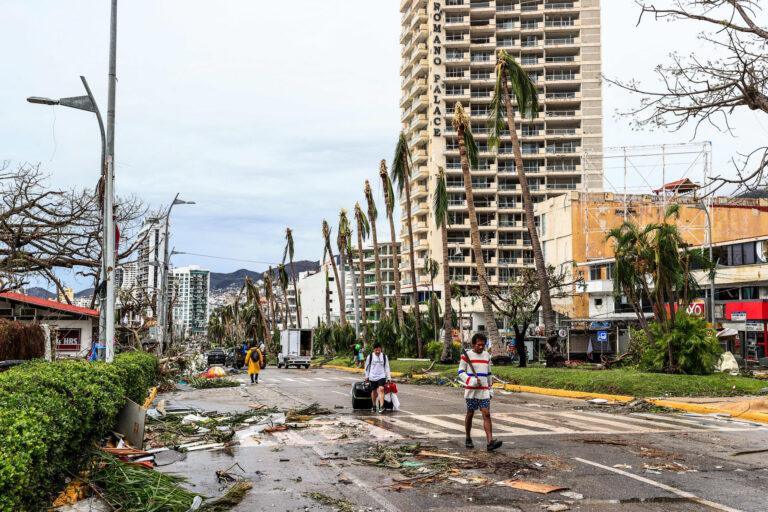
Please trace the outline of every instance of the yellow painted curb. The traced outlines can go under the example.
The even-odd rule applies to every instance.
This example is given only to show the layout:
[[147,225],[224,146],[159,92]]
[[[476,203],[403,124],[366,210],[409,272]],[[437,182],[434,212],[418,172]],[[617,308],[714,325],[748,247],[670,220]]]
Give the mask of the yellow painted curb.
[[529,386],[509,384],[503,384],[495,383],[494,387],[510,391],[514,391],[552,396],[566,398],[590,399],[595,398],[599,398],[622,403],[627,403],[635,400],[635,397],[630,396],[588,392],[551,388],[545,388]]
[[659,399],[646,399],[647,402],[658,406],[670,408],[698,414],[723,414],[733,418],[759,422],[768,423],[768,413],[753,412],[747,411],[739,413],[729,410],[706,406],[701,404],[688,403]]
[[[348,367],[341,366],[337,365],[326,365],[318,367],[320,368],[332,369],[339,370],[351,373],[362,374],[364,373],[364,370],[360,368]],[[391,377],[402,377],[404,373],[400,372],[391,372]]]

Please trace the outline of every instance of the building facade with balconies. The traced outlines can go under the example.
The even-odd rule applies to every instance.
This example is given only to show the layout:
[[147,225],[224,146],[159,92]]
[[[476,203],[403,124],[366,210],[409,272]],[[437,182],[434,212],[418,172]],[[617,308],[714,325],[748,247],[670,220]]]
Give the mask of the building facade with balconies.
[[[471,116],[472,130],[479,149],[478,167],[472,170],[473,193],[489,284],[500,284],[516,276],[520,269],[534,264],[525,222],[511,141],[502,139],[497,150],[488,146],[488,119],[493,93],[497,50],[503,48],[516,58],[538,87],[540,110],[536,119],[516,119],[526,173],[536,203],[574,189],[600,190],[602,184],[602,126],[600,0],[490,0],[403,0],[400,5],[401,14],[402,77],[401,122],[412,154],[412,216],[418,287],[426,290],[430,280],[419,263],[430,257],[442,262],[441,234],[434,221],[431,206],[439,167],[445,168],[449,198],[449,225],[447,231],[451,281],[469,287],[478,283],[470,242],[469,222],[456,134],[452,127],[454,105],[460,101]],[[412,291],[407,242],[404,238],[402,258],[403,293]]]

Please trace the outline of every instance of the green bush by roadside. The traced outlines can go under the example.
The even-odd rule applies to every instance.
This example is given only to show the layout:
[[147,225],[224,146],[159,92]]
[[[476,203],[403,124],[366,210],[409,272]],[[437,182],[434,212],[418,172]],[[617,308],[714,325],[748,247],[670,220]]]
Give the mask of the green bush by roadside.
[[118,355],[113,364],[89,363],[84,361],[30,362],[0,374],[0,511],[34,511],[47,509],[53,494],[62,487],[64,478],[76,474],[85,460],[92,444],[113,428],[117,414],[124,404],[127,397],[137,402],[143,401],[148,389],[155,381],[158,367],[156,358],[146,353],[134,352]]

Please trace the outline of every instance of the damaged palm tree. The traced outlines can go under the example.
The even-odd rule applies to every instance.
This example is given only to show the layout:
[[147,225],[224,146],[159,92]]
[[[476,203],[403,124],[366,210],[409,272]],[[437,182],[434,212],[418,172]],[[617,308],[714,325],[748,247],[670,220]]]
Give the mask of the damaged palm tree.
[[357,229],[358,258],[359,264],[359,288],[360,306],[363,326],[364,340],[368,339],[366,297],[365,286],[366,282],[365,275],[364,252],[363,241],[367,238],[370,231],[370,225],[366,216],[359,203],[355,203],[354,213]]
[[390,230],[390,236],[393,266],[395,302],[393,309],[395,309],[398,326],[402,326],[404,322],[404,316],[402,306],[400,275],[400,259],[397,235],[394,223],[394,212],[395,198],[391,180],[389,177],[385,160],[381,159],[379,175],[382,181],[383,191],[385,201],[387,217]]
[[301,307],[300,294],[297,285],[297,280],[294,262],[294,241],[291,228],[286,228],[286,232],[285,236],[286,244],[283,257],[283,263],[284,265],[287,257],[289,261],[289,265],[296,303],[296,325],[298,328],[302,328],[301,319]]
[[[324,241],[324,250],[323,261],[327,257],[330,261],[334,276],[334,280],[336,284],[338,301],[340,305],[340,321],[341,325],[346,325],[347,321],[344,313],[345,297],[343,288],[344,284],[339,278],[339,272],[337,267],[336,260],[333,254],[331,243],[331,229],[327,221],[324,219],[322,223],[322,234]],[[344,263],[342,259],[340,262],[343,267]]]
[[[499,352],[503,349],[490,298],[490,294],[484,257],[482,250],[478,224],[473,195],[471,168],[477,168],[477,146],[471,132],[471,122],[461,103],[457,101],[454,114],[453,125],[457,132],[457,136],[470,226],[470,238],[476,266],[479,292],[483,309],[486,327],[492,344],[492,350]],[[492,355],[502,355],[495,353]]]
[[376,224],[378,213],[373,196],[373,193],[369,181],[365,181],[364,193],[366,198],[368,215],[368,220],[370,224],[370,232],[373,245],[374,265],[376,285],[376,290],[382,318],[386,311],[386,305],[383,288],[381,268],[380,249],[377,233]]
[[489,145],[498,147],[504,130],[508,131],[513,151],[516,171],[520,187],[526,224],[531,244],[539,290],[542,314],[545,327],[547,359],[548,365],[564,361],[558,344],[547,270],[534,217],[533,201],[523,162],[521,146],[516,127],[513,104],[513,98],[521,115],[532,118],[538,115],[538,90],[524,69],[517,63],[512,55],[501,49],[497,56],[495,91],[490,106],[491,112]]

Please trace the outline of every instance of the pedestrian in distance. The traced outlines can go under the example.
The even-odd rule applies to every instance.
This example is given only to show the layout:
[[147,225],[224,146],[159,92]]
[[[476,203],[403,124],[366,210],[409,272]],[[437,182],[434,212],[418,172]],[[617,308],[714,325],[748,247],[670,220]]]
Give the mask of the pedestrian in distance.
[[363,368],[364,354],[363,348],[360,343],[356,343],[353,348],[353,362],[355,367],[359,368]]
[[258,383],[258,377],[264,361],[264,356],[262,351],[257,348],[254,343],[250,348],[246,354],[245,363],[247,365],[251,383]]
[[463,381],[465,389],[464,395],[466,403],[465,430],[466,434],[465,447],[470,449],[475,447],[471,437],[471,432],[474,414],[478,409],[481,413],[483,418],[483,424],[487,442],[487,451],[493,451],[502,446],[502,442],[493,438],[492,431],[492,421],[490,411],[492,375],[490,364],[491,357],[486,348],[488,337],[482,333],[475,333],[471,340],[471,348],[469,352],[463,349],[458,371],[459,379]]
[[379,413],[383,413],[384,407],[385,385],[391,381],[391,375],[388,357],[383,353],[381,343],[376,343],[371,354],[367,358],[365,366],[365,381],[371,385],[372,410],[373,408]]

